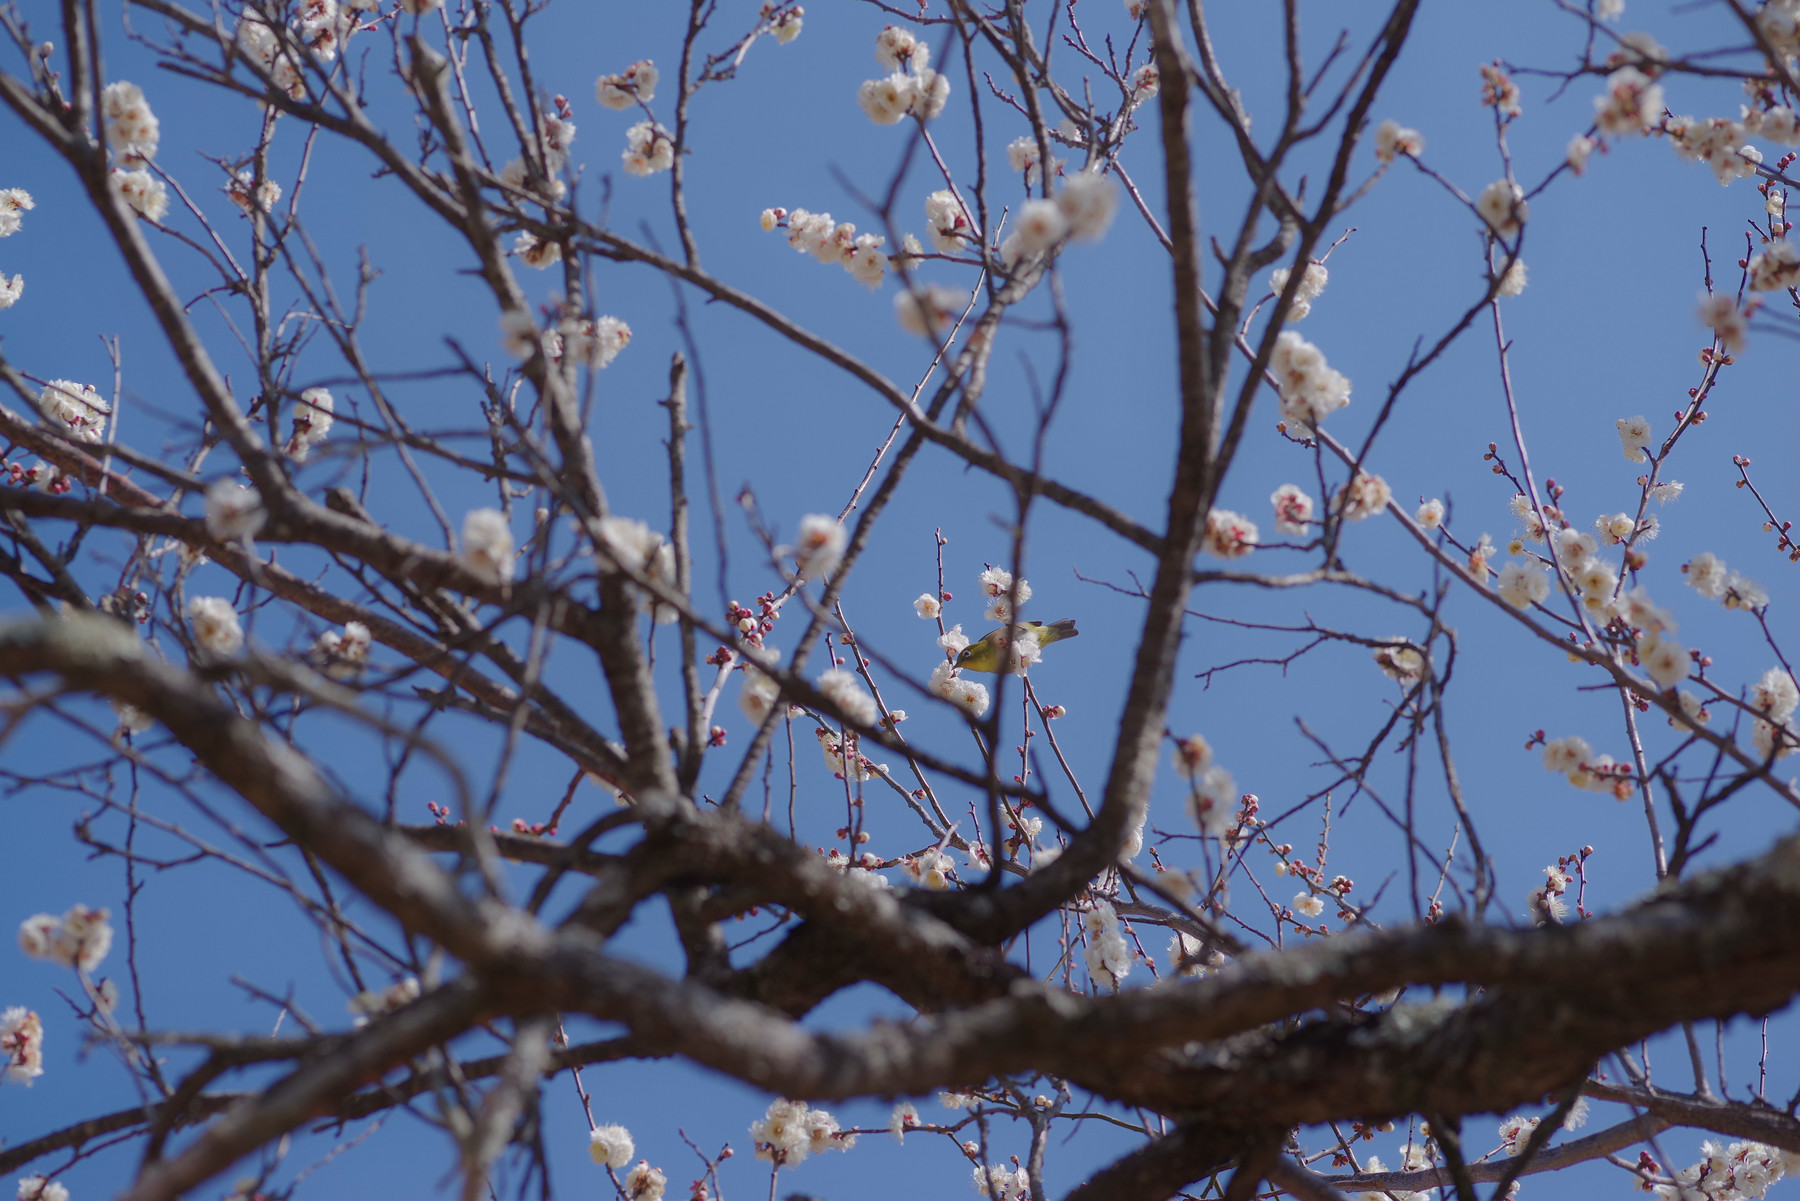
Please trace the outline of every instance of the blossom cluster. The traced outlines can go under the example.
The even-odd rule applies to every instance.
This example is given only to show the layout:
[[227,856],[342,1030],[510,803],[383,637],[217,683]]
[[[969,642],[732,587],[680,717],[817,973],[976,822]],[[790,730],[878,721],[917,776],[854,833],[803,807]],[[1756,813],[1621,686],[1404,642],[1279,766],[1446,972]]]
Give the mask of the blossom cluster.
[[808,253],[822,263],[842,265],[851,276],[871,289],[878,288],[885,279],[888,257],[881,249],[887,239],[872,233],[857,234],[855,224],[835,222],[830,213],[814,213],[807,210],[775,207],[763,210],[759,221],[765,233],[780,228],[787,229],[789,245],[799,252]]
[[1709,1201],[1753,1201],[1763,1197],[1772,1184],[1789,1174],[1800,1170],[1800,1155],[1753,1141],[1732,1142],[1728,1147],[1709,1139],[1701,1143],[1701,1159],[1697,1164],[1674,1172],[1672,1182],[1653,1185],[1651,1191],[1659,1201],[1693,1201],[1697,1197]]
[[18,934],[19,945],[27,956],[92,973],[104,959],[111,947],[113,930],[109,923],[110,910],[96,909],[77,903],[59,918],[50,914],[37,914],[21,923]]
[[103,89],[101,99],[105,138],[117,164],[127,168],[142,168],[149,159],[154,159],[160,140],[160,124],[149,105],[142,89],[136,84],[121,80],[109,84]]
[[[1322,262],[1309,261],[1303,272],[1286,319],[1290,321],[1298,321],[1309,315],[1312,301],[1321,295],[1329,280],[1329,272]],[[1270,271],[1269,286],[1272,294],[1278,298],[1286,288],[1291,277],[1291,268],[1283,266]]]
[[821,726],[815,730],[827,769],[835,777],[859,783],[885,775],[888,770],[887,764],[877,764],[859,752],[860,736],[853,731],[847,731],[841,739],[836,732]]
[[1634,772],[1629,764],[1616,763],[1610,755],[1602,754],[1596,755],[1588,741],[1578,736],[1570,736],[1546,742],[1543,752],[1543,763],[1547,770],[1564,774],[1571,785],[1581,789],[1609,793],[1619,800],[1629,799],[1635,786]]
[[890,24],[877,35],[875,56],[878,62],[890,68],[890,75],[863,82],[858,91],[858,104],[876,124],[893,125],[910,113],[925,121],[940,116],[946,107],[951,90],[949,80],[929,66],[930,48],[909,31]]
[[[35,203],[28,191],[18,188],[0,189],[0,239],[19,231],[22,225],[21,213],[35,207]],[[0,271],[0,311],[9,308],[21,297],[24,283],[22,274],[16,274],[10,278]]]
[[1762,586],[1736,571],[1728,570],[1725,562],[1709,552],[1701,552],[1682,567],[1689,586],[1705,598],[1720,600],[1728,609],[1760,610],[1769,603],[1769,595]]
[[568,159],[577,130],[569,103],[565,97],[559,95],[554,98],[555,113],[539,112],[539,134],[542,152],[541,177],[524,156],[516,157],[503,168],[499,176],[501,183],[507,187],[544,201],[558,202],[567,194],[567,184],[558,177],[567,165]]
[[1031,586],[1022,578],[1015,581],[1013,574],[1003,568],[991,567],[985,568],[978,578],[981,594],[988,600],[988,606],[984,613],[986,619],[1005,623],[1013,621],[1016,616],[1015,604],[1023,605],[1034,595]]
[[[1244,516],[1229,510],[1215,509],[1208,512],[1202,543],[1204,553],[1226,560],[1235,560],[1249,555],[1258,545],[1259,532],[1257,526]],[[1301,497],[1310,512],[1310,498]],[[1279,502],[1276,509],[1279,515],[1280,509]]]
[[1130,945],[1124,935],[1114,907],[1106,900],[1095,900],[1090,908],[1080,915],[1086,939],[1084,955],[1090,978],[1098,985],[1109,986],[1116,991],[1124,977],[1130,972],[1134,959]]
[[52,379],[40,392],[37,403],[40,413],[53,424],[82,442],[95,443],[102,441],[110,410],[93,386],[62,379]]
[[321,633],[309,649],[309,659],[314,666],[329,678],[342,681],[356,678],[366,668],[372,643],[371,632],[364,623],[352,621],[346,623],[342,631],[328,630]]
[[837,1120],[826,1110],[809,1108],[804,1102],[779,1098],[770,1104],[764,1117],[752,1123],[749,1129],[755,1143],[757,1158],[782,1166],[793,1166],[803,1161],[810,1155],[835,1150],[845,1151],[854,1146],[856,1135],[843,1132]]
[[1278,337],[1269,363],[1278,385],[1280,414],[1284,421],[1305,428],[1317,426],[1326,416],[1349,403],[1351,383],[1343,374],[1331,368],[1322,352],[1296,332],[1284,330]]
[[0,1013],[0,1070],[4,1071],[0,1078],[22,1082],[29,1087],[35,1078],[43,1074],[42,1057],[43,1035],[41,1020],[35,1011],[15,1006]]

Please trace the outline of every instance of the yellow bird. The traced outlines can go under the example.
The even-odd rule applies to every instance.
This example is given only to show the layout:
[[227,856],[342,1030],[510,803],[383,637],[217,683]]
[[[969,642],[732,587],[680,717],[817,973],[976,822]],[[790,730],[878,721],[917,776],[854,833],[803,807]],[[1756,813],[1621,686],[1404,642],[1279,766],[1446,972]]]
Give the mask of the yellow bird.
[[955,661],[957,669],[988,673],[999,673],[1004,667],[1009,639],[1031,638],[1040,649],[1054,642],[1079,635],[1074,619],[1064,619],[1051,624],[1033,621],[995,629],[962,650]]

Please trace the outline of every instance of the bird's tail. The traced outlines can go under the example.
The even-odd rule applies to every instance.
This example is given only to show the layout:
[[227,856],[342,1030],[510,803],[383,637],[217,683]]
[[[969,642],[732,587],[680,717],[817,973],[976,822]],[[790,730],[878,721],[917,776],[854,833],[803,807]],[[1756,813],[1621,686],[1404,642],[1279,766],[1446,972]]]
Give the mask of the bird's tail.
[[1063,619],[1046,626],[1040,631],[1038,641],[1041,646],[1063,639],[1077,636],[1079,632],[1076,626],[1075,619]]

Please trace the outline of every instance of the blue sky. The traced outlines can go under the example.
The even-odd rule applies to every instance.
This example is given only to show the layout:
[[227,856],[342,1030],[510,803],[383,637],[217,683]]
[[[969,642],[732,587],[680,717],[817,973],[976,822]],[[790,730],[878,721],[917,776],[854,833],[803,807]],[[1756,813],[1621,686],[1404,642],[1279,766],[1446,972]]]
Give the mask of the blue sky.
[[[1762,198],[1647,139],[1619,145],[1534,199],[1524,246],[1531,286],[1502,307],[1512,378],[1538,481],[1554,476],[1578,522],[1634,505],[1639,471],[1619,454],[1614,420],[1644,412],[1660,438],[1699,377],[1702,228],[1724,287]],[[923,375],[932,351],[894,326],[891,282],[874,294],[756,227],[763,207],[809,208],[872,227],[854,195],[886,188],[908,130],[873,126],[853,103],[884,16],[873,7],[818,3],[794,45],[758,42],[735,78],[695,98],[688,200],[705,267],[909,386]],[[1525,895],[1559,854],[1597,847],[1587,905],[1600,911],[1641,895],[1655,882],[1641,808],[1575,790],[1542,768],[1528,738],[1576,733],[1622,757],[1618,698],[1466,593],[1445,609],[1461,646],[1448,715],[1460,773],[1501,881],[1500,915],[1523,921]],[[732,558],[724,588],[714,576],[709,508],[696,497],[697,597],[708,607],[780,586],[732,503],[745,486],[784,537],[805,513],[838,511],[894,420],[880,398],[736,312],[687,296]],[[69,172],[9,117],[0,117],[0,187],[26,187],[38,200],[21,234],[0,243],[0,270],[26,276],[25,298],[0,317],[0,351],[22,371],[107,385],[113,372],[100,338],[119,338],[127,402],[123,436],[145,449],[184,439],[196,405]],[[1045,442],[1045,470],[1154,526],[1168,485],[1175,400],[1168,262],[1127,207],[1103,242],[1068,249],[1061,280],[1076,333],[1068,396]],[[1679,564],[1710,549],[1770,588],[1770,626],[1792,632],[1790,565],[1772,550],[1730,459],[1745,453],[1778,513],[1796,509],[1790,337],[1761,328],[1664,474],[1689,485],[1664,520],[1643,581],[1732,686],[1752,682],[1772,661],[1752,622],[1682,588]],[[1327,428],[1356,445],[1418,338],[1432,339],[1481,293],[1482,242],[1474,220],[1429,179],[1400,163],[1345,220],[1328,288],[1299,329],[1354,381],[1353,401]],[[447,340],[506,371],[491,303],[453,240],[357,149],[323,139],[314,147],[301,218],[346,294],[364,252],[375,271],[364,343],[381,370],[428,372],[453,362]],[[1194,619],[1170,725],[1205,733],[1242,788],[1284,812],[1318,786],[1317,751],[1295,720],[1343,752],[1360,748],[1398,697],[1359,647],[1326,648],[1288,666],[1242,666],[1203,686],[1195,674],[1230,660],[1289,654],[1296,639]],[[230,983],[239,976],[340,1023],[344,993],[309,925],[271,894],[210,865],[152,875],[141,900],[143,990],[152,1025],[267,1030],[272,1014]],[[929,453],[904,483],[845,594],[845,612],[868,644],[923,678],[938,652],[910,600],[935,586],[935,529],[944,532],[948,620],[983,629],[975,575],[1010,556],[1010,497],[991,479]],[[1141,609],[1120,591],[1152,564],[1089,521],[1041,503],[1033,508],[1023,571],[1036,591],[1027,617],[1079,619],[1084,636],[1056,648],[1033,677],[1042,699],[1069,707],[1056,733],[1090,792],[1102,782]],[[1566,68],[1581,49],[1581,26],[1550,5],[1427,5],[1377,111],[1424,133],[1427,164],[1471,195],[1501,174],[1490,111],[1477,105],[1481,62]],[[666,175],[637,180],[616,166],[630,117],[594,103],[593,76],[652,57],[671,81],[684,17],[676,5],[564,4],[539,17],[531,67],[543,90],[567,94],[576,114],[579,207],[625,235],[675,248]],[[1459,537],[1510,537],[1509,488],[1482,460],[1488,441],[1509,441],[1488,318],[1407,390],[1370,460],[1402,500],[1444,497]],[[669,355],[684,346],[667,282],[639,266],[594,263],[596,306],[631,323],[633,343],[597,381],[589,433],[614,510],[666,525],[663,410]],[[641,1150],[683,1184],[695,1163],[674,1132],[739,1149],[728,1187],[760,1190],[746,1129],[766,1099],[687,1066],[653,1063],[590,1069],[596,1118],[631,1124]],[[240,254],[249,231],[217,194],[223,176],[203,156],[238,157],[254,143],[257,113],[157,68],[113,16],[105,38],[109,73],[142,84],[163,123],[159,165],[181,181]],[[57,970],[5,951],[1,1005],[30,1004],[49,1026],[49,1071],[33,1090],[0,1087],[0,1127],[18,1139],[132,1100],[106,1050],[82,1054]],[[32,852],[0,880],[0,917],[123,901],[119,862],[89,856],[68,831],[93,798],[39,785],[5,797],[15,838]],[[962,1191],[968,1174],[951,1148],[871,1138],[852,1153],[809,1162],[781,1185],[821,1195],[911,1196],[927,1181]],[[444,1141],[412,1116],[399,1116],[302,1187],[426,1197],[449,1187]],[[1416,616],[1345,592],[1282,594],[1213,585],[1194,598],[1201,613],[1290,625],[1309,617],[1371,637],[1420,634]],[[1376,919],[1402,922],[1410,911],[1400,835],[1366,799],[1333,802],[1330,868],[1383,895]],[[1519,178],[1534,186],[1592,117],[1593,77],[1567,87],[1521,75],[1526,113],[1508,132]],[[1004,449],[1019,454],[1031,437],[1032,388],[1052,367],[1054,343],[1023,324],[1006,330],[982,413]],[[1311,459],[1277,435],[1266,395],[1219,500],[1271,529],[1267,497],[1282,482],[1311,480]],[[1258,12],[1220,12],[1219,55],[1258,122],[1278,120],[1273,25]],[[434,543],[437,527],[390,457],[365,480],[350,459],[325,455],[301,477],[308,489],[367,484],[367,505],[395,529]],[[1208,236],[1230,236],[1246,192],[1218,123],[1201,119],[1195,131],[1199,209]],[[4,744],[5,768],[25,775],[103,758],[104,746],[60,716],[36,714]],[[424,377],[391,388],[409,422],[485,445],[478,393],[464,383]],[[1347,533],[1346,565],[1409,593],[1429,585],[1430,565],[1395,526],[1367,521]],[[559,1078],[546,1089],[558,1195],[597,1187],[571,1085]],[[568,770],[530,751],[508,768],[499,816],[542,820],[564,792]],[[1709,863],[1754,852],[1793,824],[1786,810],[1746,795],[1725,810]],[[1728,42],[1708,11],[1633,2],[1620,29],[1647,29],[1678,51]],[[359,796],[381,761],[365,736],[343,723],[308,717],[306,735]],[[803,743],[803,840],[827,843],[842,797]],[[605,728],[608,706],[592,659],[565,647],[549,678]],[[501,753],[493,734],[452,716],[432,726],[485,784]],[[891,686],[915,740],[967,754],[955,720]],[[1017,203],[1001,148],[1026,125],[987,97],[992,200]],[[1682,79],[1667,85],[1674,112],[1736,115],[1737,89]],[[974,178],[960,70],[950,116],[934,130],[960,182]],[[194,311],[241,396],[253,375],[211,299]],[[66,1178],[79,1198],[115,1190],[132,1169],[124,1150],[77,1166]],[[1058,1194],[1117,1144],[1089,1123],[1050,1176]],[[702,777],[701,790],[722,789],[753,729],[734,709],[734,684],[719,710],[732,742]],[[820,1026],[853,1026],[897,1004],[859,989],[814,1015]],[[1154,113],[1123,156],[1160,213]],[[912,850],[923,837],[904,810],[870,808],[878,849]],[[166,237],[152,243],[186,295],[213,282],[195,255]],[[1545,1197],[1629,1186],[1608,1168],[1527,1183]],[[424,821],[443,784],[421,768],[397,792],[401,820]],[[1180,783],[1165,772],[1151,809],[1154,829],[1186,835]],[[493,501],[493,490],[430,469],[452,515]],[[1090,36],[1130,37],[1121,4],[1089,0],[1078,8]],[[928,162],[916,155],[902,190],[905,228],[922,233]],[[647,913],[624,935],[633,952],[667,963],[663,918]],[[93,534],[92,590],[112,587],[126,544]],[[272,608],[253,627],[267,646],[303,645],[312,635]],[[1433,783],[1420,819],[1426,844],[1447,845],[1454,819]],[[297,385],[342,377],[322,337],[301,355]],[[277,133],[274,175],[289,185],[304,145],[291,121]],[[1305,552],[1267,550],[1244,565],[1272,573],[1312,567]],[[1282,833],[1302,848],[1317,840],[1324,810],[1311,804]],[[206,823],[148,778],[143,795],[186,824]],[[1322,9],[1305,30],[1315,60],[1338,33]],[[123,799],[135,781],[96,769],[88,785]],[[742,3],[722,5],[720,42],[754,16]],[[190,591],[228,590],[231,578],[214,566],[195,573]],[[105,726],[104,707],[70,698],[63,712]],[[557,278],[520,271],[530,296],[547,300]],[[967,269],[937,264],[924,277],[967,287]],[[391,96],[379,37],[365,70]],[[1387,755],[1374,778],[1393,789],[1405,757]],[[323,559],[283,547],[289,567],[324,570]],[[844,1115],[881,1126],[886,1107],[871,1102]],[[412,122],[389,108],[387,129],[406,145]],[[674,701],[673,638],[657,648]],[[1164,862],[1191,865],[1192,842],[1174,841]],[[608,802],[587,789],[579,819]],[[791,646],[797,613],[770,640]]]

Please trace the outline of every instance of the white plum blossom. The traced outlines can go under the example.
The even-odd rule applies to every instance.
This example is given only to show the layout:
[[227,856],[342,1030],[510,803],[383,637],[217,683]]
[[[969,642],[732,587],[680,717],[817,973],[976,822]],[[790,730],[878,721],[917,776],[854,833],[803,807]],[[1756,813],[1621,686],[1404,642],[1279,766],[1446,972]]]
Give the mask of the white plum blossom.
[[1442,500],[1434,498],[1423,502],[1415,513],[1415,520],[1423,529],[1430,530],[1439,528],[1442,524],[1446,511]]
[[1504,238],[1514,237],[1521,231],[1523,222],[1528,218],[1528,204],[1519,185],[1503,178],[1490,184],[1479,194],[1476,205],[1478,213],[1492,231]]
[[1701,324],[1713,330],[1722,348],[1729,353],[1737,353],[1743,349],[1747,341],[1748,325],[1748,314],[1739,308],[1735,298],[1731,294],[1722,292],[1709,295],[1702,295],[1697,315]]
[[1690,660],[1687,650],[1672,639],[1653,633],[1646,633],[1639,642],[1638,651],[1640,664],[1656,684],[1665,691],[1674,687],[1689,676]]
[[875,124],[890,125],[898,123],[910,109],[914,98],[914,84],[911,76],[897,72],[879,79],[869,80],[860,85],[857,98],[860,106]]
[[933,283],[898,292],[895,297],[894,306],[896,321],[905,332],[934,338],[938,331],[951,325],[963,309],[967,307],[969,299],[965,291],[945,285]]
[[52,379],[40,393],[37,402],[40,413],[55,426],[62,427],[80,441],[97,443],[102,440],[110,409],[92,386],[61,379]]
[[1791,289],[1800,284],[1800,243],[1781,241],[1772,244],[1765,250],[1751,258],[1749,265],[1749,287],[1756,291],[1770,291]]
[[323,387],[311,387],[302,391],[293,409],[292,432],[283,452],[295,462],[305,462],[312,448],[326,439],[334,423],[334,400],[329,390]]
[[[775,20],[771,31],[778,44],[785,45],[792,43],[802,32],[804,13],[804,7],[796,5],[792,8],[783,11]],[[765,4],[765,15],[769,6]]]
[[743,646],[742,650],[746,660],[743,683],[738,700],[740,711],[753,722],[760,726],[767,718],[780,694],[780,684],[771,676],[757,669],[757,665],[772,666],[779,660],[779,652],[769,647]]
[[674,141],[669,131],[656,122],[646,119],[635,124],[627,130],[627,145],[622,154],[622,162],[627,173],[641,177],[670,169],[674,162]]
[[815,686],[823,697],[838,708],[850,723],[866,726],[874,725],[878,714],[876,702],[853,672],[840,668],[831,668],[820,675],[815,682]]
[[888,1131],[896,1142],[903,1144],[905,1131],[920,1126],[920,1118],[916,1108],[911,1102],[901,1101],[894,1107],[889,1120]]
[[[1011,141],[1006,148],[1009,168],[1016,173],[1023,173],[1027,186],[1037,183],[1039,172],[1041,150],[1038,141],[1033,136],[1021,136]],[[1053,160],[1053,170],[1060,167],[1062,160]]]
[[1290,906],[1296,914],[1309,918],[1316,917],[1323,913],[1325,907],[1324,903],[1320,898],[1309,892],[1303,892],[1298,894],[1293,898]]
[[1759,718],[1754,724],[1751,741],[1752,750],[1756,757],[1765,761],[1784,757],[1800,747],[1800,735],[1792,721],[1780,724]]
[[874,58],[883,66],[895,71],[929,63],[929,49],[911,31],[895,25],[887,25],[877,36]]
[[1030,584],[1021,578],[1015,583],[1012,573],[997,567],[989,567],[980,574],[978,581],[982,594],[990,602],[985,614],[988,619],[1003,622],[1012,622],[1015,611],[1012,606],[1025,604],[1033,594]]
[[627,109],[640,102],[647,103],[653,99],[659,76],[658,70],[650,60],[642,60],[632,63],[625,71],[616,74],[602,75],[595,80],[596,100],[605,107],[616,110]]
[[39,1175],[29,1175],[19,1178],[17,1196],[20,1201],[69,1201],[69,1189],[59,1181],[49,1180]]
[[827,1111],[810,1109],[802,1102],[779,1098],[770,1104],[764,1117],[753,1123],[749,1129],[755,1144],[757,1158],[782,1166],[793,1166],[812,1154],[833,1150],[847,1150],[854,1144],[854,1136],[842,1134],[836,1121]]
[[[1310,312],[1312,301],[1321,295],[1328,282],[1329,274],[1323,263],[1311,261],[1307,265],[1297,289],[1293,303],[1287,315],[1288,320],[1297,321],[1305,318]],[[1285,289],[1291,276],[1290,268],[1283,266],[1271,271],[1269,285],[1271,292],[1278,298]]]
[[948,102],[951,87],[948,78],[929,67],[929,47],[908,31],[889,25],[877,37],[875,58],[892,72],[883,78],[865,81],[858,90],[858,104],[876,124],[891,125],[910,113],[926,121],[942,114]]
[[532,231],[521,231],[515,241],[512,253],[528,266],[542,270],[562,260],[562,246],[558,242],[541,239]]
[[808,514],[801,519],[795,545],[791,548],[778,548],[777,555],[793,555],[796,575],[805,579],[816,580],[833,572],[840,562],[847,544],[847,534],[842,525],[836,518],[823,514]]
[[9,279],[4,273],[0,273],[0,311],[10,308],[15,304],[22,294],[24,283],[23,274],[16,274]]
[[506,309],[498,318],[503,346],[516,358],[526,360],[537,354],[541,343],[547,343],[555,334],[540,331],[532,314],[524,309]]
[[1025,1201],[1030,1195],[1029,1173],[1023,1165],[1012,1169],[997,1165],[978,1165],[973,1168],[973,1187],[978,1194],[993,1201]]
[[1594,98],[1596,125],[1603,134],[1615,137],[1644,134],[1659,120],[1664,110],[1663,88],[1635,67],[1624,65],[1606,78],[1604,93]]
[[942,610],[941,600],[937,595],[930,593],[923,593],[913,603],[914,610],[921,619],[934,620],[939,616]]
[[1020,207],[1009,240],[1016,236],[1019,253],[1026,255],[1035,255],[1049,250],[1062,240],[1069,230],[1068,219],[1055,201],[1039,199],[1027,201]]
[[128,171],[114,170],[109,177],[110,189],[140,216],[154,222],[160,222],[167,213],[169,200],[167,188],[163,181],[144,169]]
[[1280,388],[1279,409],[1283,420],[1310,428],[1318,425],[1326,416],[1349,403],[1351,385],[1347,377],[1329,366],[1322,352],[1296,332],[1284,331],[1278,337],[1269,365]]
[[1378,161],[1385,164],[1390,163],[1399,155],[1417,158],[1423,151],[1425,143],[1419,131],[1401,126],[1398,122],[1390,119],[1384,121],[1376,128],[1375,151]]
[[207,488],[205,499],[205,522],[208,534],[221,541],[234,541],[251,538],[262,529],[268,517],[260,494],[256,489],[239,484],[229,477],[222,477]]
[[1749,701],[1751,707],[1764,713],[1774,722],[1785,722],[1800,704],[1800,692],[1792,675],[1782,667],[1772,667],[1766,671],[1751,691]]
[[628,1201],[661,1201],[665,1193],[667,1180],[665,1173],[641,1159],[626,1172],[625,1191]]
[[564,338],[567,354],[573,361],[597,370],[607,367],[630,342],[632,335],[631,328],[623,321],[611,315],[564,324]]
[[133,83],[121,80],[107,85],[102,91],[102,109],[107,143],[120,165],[131,168],[142,167],[146,161],[155,157],[160,137],[160,124],[150,107],[141,88]]
[[1331,497],[1331,510],[1347,521],[1359,521],[1384,511],[1391,498],[1391,489],[1382,477],[1366,471],[1358,471],[1355,477]]
[[1756,148],[1744,143],[1749,131],[1738,121],[1714,117],[1702,121],[1686,116],[1665,118],[1662,127],[1669,137],[1671,146],[1683,160],[1705,162],[1723,187],[1738,179],[1754,177],[1763,157]]
[[940,635],[936,641],[939,646],[953,659],[964,649],[968,646],[971,640],[964,632],[961,624],[957,623],[951,629]]
[[902,859],[901,868],[913,886],[931,891],[946,891],[951,887],[954,864],[948,855],[934,849],[917,856]]
[[243,632],[236,612],[229,600],[219,597],[202,596],[191,598],[186,606],[186,614],[192,628],[195,642],[202,652],[216,658],[225,658],[236,654],[243,644]]
[[110,949],[114,932],[109,923],[110,911],[104,908],[92,909],[84,904],[75,904],[59,918],[50,914],[37,914],[21,923],[18,934],[19,946],[27,956],[91,973],[96,970]]
[[1509,298],[1521,295],[1528,283],[1528,274],[1526,265],[1522,259],[1515,258],[1511,265],[1501,277],[1496,288],[1496,296]]
[[1427,668],[1427,661],[1420,649],[1404,639],[1395,638],[1375,648],[1372,657],[1383,674],[1403,686],[1413,684],[1422,678]]
[[1235,823],[1240,798],[1231,773],[1221,766],[1214,765],[1196,776],[1191,784],[1187,803],[1190,814],[1203,836],[1222,837],[1229,832]]
[[1213,763],[1213,754],[1209,743],[1202,735],[1195,733],[1185,738],[1176,740],[1173,755],[1174,768],[1184,778],[1192,779],[1203,776]]
[[364,623],[352,621],[346,623],[342,631],[328,630],[321,633],[309,650],[309,659],[317,669],[330,678],[342,681],[356,678],[366,668],[372,643],[371,632]]
[[1751,611],[1763,608],[1770,601],[1767,592],[1756,582],[1733,571],[1726,578],[1721,600],[1727,608]]
[[985,685],[959,675],[953,663],[947,660],[939,663],[934,667],[927,687],[931,693],[956,705],[972,718],[978,719],[985,715],[991,703],[990,695]]
[[1314,512],[1314,503],[1311,497],[1297,485],[1289,483],[1279,487],[1270,497],[1274,512],[1275,527],[1278,532],[1285,534],[1304,535]]
[[282,188],[273,180],[264,178],[259,184],[250,168],[245,168],[232,175],[225,189],[226,195],[234,205],[248,214],[254,208],[266,213],[271,211],[282,195]]
[[1103,900],[1096,900],[1092,908],[1081,915],[1082,926],[1086,935],[1085,959],[1090,978],[1097,984],[1107,985],[1116,990],[1123,979],[1131,970],[1134,960],[1130,945],[1124,937],[1116,912],[1111,904]]
[[1565,151],[1565,161],[1576,175],[1585,173],[1589,157],[1597,144],[1595,140],[1583,134],[1577,133],[1571,137]]
[[1616,424],[1624,456],[1628,461],[1637,462],[1645,461],[1648,457],[1647,452],[1652,440],[1650,422],[1640,414],[1629,418],[1619,419]]
[[622,1125],[610,1124],[597,1127],[590,1132],[589,1154],[596,1164],[616,1169],[628,1167],[635,1152],[635,1143],[628,1129]]
[[1067,221],[1068,235],[1075,240],[1089,241],[1101,238],[1112,222],[1118,203],[1118,191],[1111,180],[1093,171],[1082,171],[1066,177],[1063,189],[1055,201]]
[[1160,89],[1160,77],[1158,69],[1154,63],[1146,63],[1135,71],[1131,77],[1132,88],[1130,102],[1134,104],[1140,104],[1156,96]]
[[1202,551],[1215,557],[1227,560],[1235,560],[1249,555],[1257,546],[1259,533],[1255,524],[1240,514],[1229,510],[1215,509],[1208,513],[1202,544]]
[[504,585],[512,580],[515,568],[515,541],[505,513],[491,508],[478,508],[467,513],[463,521],[460,558],[471,573],[490,584]]
[[37,1013],[24,1007],[14,1006],[0,1012],[0,1073],[0,1079],[22,1082],[29,1088],[35,1078],[43,1074],[42,1057],[43,1035],[41,1021]]
[[35,203],[30,193],[21,188],[0,189],[0,237],[6,237],[18,231],[22,224],[21,213],[35,208]]
[[1515,608],[1523,610],[1546,599],[1549,592],[1549,579],[1545,571],[1535,563],[1514,561],[1507,564],[1500,572],[1496,586],[1497,593],[1503,601]]
[[1701,552],[1683,567],[1687,584],[1706,599],[1720,599],[1725,595],[1727,577],[1726,563],[1709,552]]
[[975,236],[971,217],[955,193],[948,189],[941,189],[928,194],[925,204],[928,233],[933,245],[940,253],[953,254],[966,250]]
[[1500,1123],[1498,1133],[1505,1153],[1509,1156],[1518,1156],[1531,1134],[1540,1123],[1537,1117],[1513,1116]]

